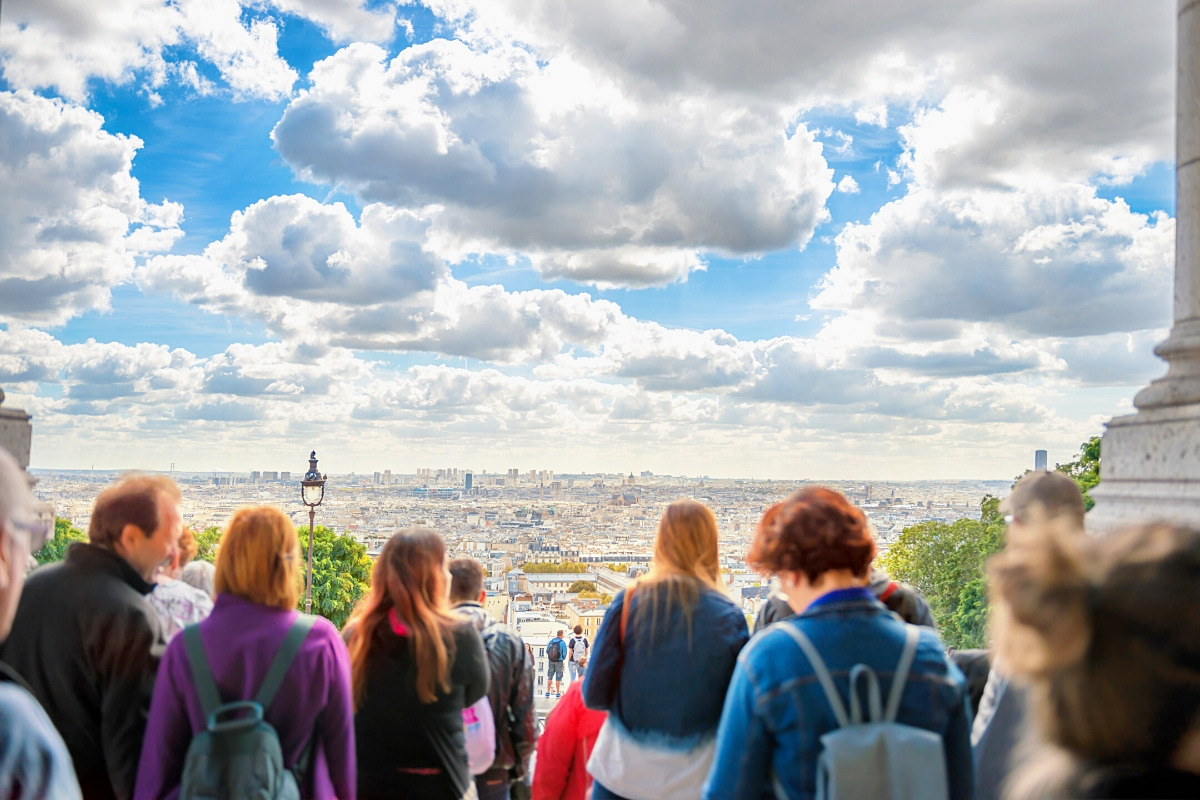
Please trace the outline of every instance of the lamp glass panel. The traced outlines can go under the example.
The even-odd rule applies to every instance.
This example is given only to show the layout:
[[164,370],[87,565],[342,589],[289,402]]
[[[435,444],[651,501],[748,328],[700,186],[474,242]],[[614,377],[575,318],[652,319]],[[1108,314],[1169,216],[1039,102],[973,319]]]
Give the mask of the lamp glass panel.
[[322,487],[319,485],[303,485],[302,492],[303,501],[308,505],[315,505],[321,502],[322,496]]

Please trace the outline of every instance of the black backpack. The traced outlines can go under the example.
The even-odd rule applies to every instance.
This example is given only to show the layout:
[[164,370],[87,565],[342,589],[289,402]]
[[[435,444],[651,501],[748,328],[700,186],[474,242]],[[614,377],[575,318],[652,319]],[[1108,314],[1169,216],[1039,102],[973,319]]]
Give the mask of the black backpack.
[[547,647],[546,653],[547,657],[550,662],[557,662],[562,661],[563,655],[563,641],[557,637],[550,641]]

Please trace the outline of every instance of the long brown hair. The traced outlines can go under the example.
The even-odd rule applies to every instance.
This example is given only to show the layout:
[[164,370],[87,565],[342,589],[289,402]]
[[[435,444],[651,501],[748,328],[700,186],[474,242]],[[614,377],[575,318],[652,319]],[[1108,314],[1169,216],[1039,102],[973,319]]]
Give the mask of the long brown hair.
[[691,499],[680,499],[669,504],[660,518],[651,568],[648,574],[636,581],[626,592],[626,603],[634,592],[643,596],[638,613],[630,616],[645,619],[641,609],[651,608],[651,632],[656,628],[659,592],[665,591],[667,610],[674,601],[679,603],[689,626],[689,637],[692,614],[704,587],[720,591],[720,570],[718,556],[718,526],[714,515],[706,505]]
[[1023,797],[1037,794],[1022,784],[1064,787],[1068,793],[1084,790],[1095,768],[1154,768],[1169,765],[1183,737],[1196,725],[1200,708],[1200,602],[1195,589],[1200,570],[1200,533],[1163,524],[1140,526],[1095,539],[1060,519],[1022,528],[1010,528],[1008,549],[990,564],[997,657],[1008,670],[1030,686],[1034,720],[1044,743],[1037,758],[1020,771],[1019,779],[1010,789]]
[[385,544],[373,568],[371,589],[358,603],[346,626],[356,706],[364,701],[367,663],[375,633],[381,625],[389,625],[388,612],[394,609],[398,618],[408,629],[416,669],[416,693],[423,703],[435,702],[439,690],[443,693],[450,692],[450,672],[454,649],[451,628],[459,619],[449,610],[445,569],[445,544],[439,535],[427,528],[409,528],[396,533]]

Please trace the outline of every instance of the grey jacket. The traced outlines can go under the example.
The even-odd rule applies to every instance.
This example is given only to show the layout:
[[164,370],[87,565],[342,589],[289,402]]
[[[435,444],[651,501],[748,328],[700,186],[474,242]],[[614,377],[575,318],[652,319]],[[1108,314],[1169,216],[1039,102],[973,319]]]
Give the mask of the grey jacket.
[[468,618],[480,633],[488,656],[490,675],[489,695],[496,727],[496,756],[491,769],[507,769],[511,781],[520,781],[527,775],[529,762],[537,738],[537,728],[533,689],[534,683],[534,664],[521,638],[514,632],[492,619],[480,604],[473,602],[464,602],[457,604],[455,610]]

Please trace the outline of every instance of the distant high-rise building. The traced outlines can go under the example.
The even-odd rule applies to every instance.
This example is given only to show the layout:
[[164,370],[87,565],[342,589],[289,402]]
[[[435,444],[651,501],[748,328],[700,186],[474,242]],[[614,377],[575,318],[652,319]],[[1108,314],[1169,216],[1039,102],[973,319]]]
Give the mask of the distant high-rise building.
[[391,470],[385,470],[383,473],[383,483],[386,485],[390,485],[393,483],[392,474]]
[[258,484],[262,482],[262,473],[259,471],[252,471],[250,475],[250,482],[253,484]]
[[289,482],[291,479],[291,475],[290,471],[286,472],[279,472],[279,480],[282,482]]
[[471,491],[473,487],[473,474],[469,473],[465,473],[464,480],[465,482],[464,487],[466,491]]
[[262,474],[262,482],[271,482],[279,480],[279,473],[274,471],[264,471]]
[[1034,469],[1037,471],[1043,471],[1047,470],[1048,460],[1048,455],[1046,450],[1035,450],[1035,465]]
[[383,483],[383,474],[376,470],[373,474],[373,483],[377,485]]

